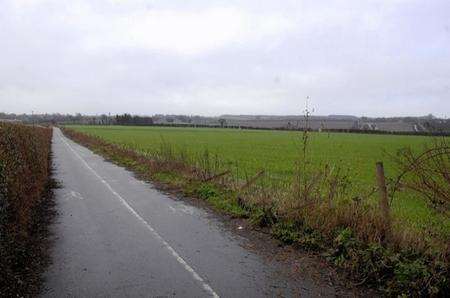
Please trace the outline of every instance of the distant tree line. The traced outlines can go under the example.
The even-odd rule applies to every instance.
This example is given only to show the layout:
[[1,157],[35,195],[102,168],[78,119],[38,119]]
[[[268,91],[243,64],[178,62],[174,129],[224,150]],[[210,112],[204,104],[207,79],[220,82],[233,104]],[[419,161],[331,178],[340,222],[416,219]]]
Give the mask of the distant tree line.
[[69,124],[102,125],[154,125],[153,117],[147,116],[139,116],[127,114],[128,113],[113,116],[104,114],[100,115],[83,115],[78,113],[74,115],[66,114],[15,114],[1,113],[0,111],[0,120],[13,120],[20,121],[24,123],[29,123],[42,124],[46,123],[57,124]]
[[[56,124],[100,125],[127,125],[148,126],[152,125],[163,126],[181,126],[204,127],[242,128],[251,129],[299,130],[298,123],[295,125],[294,121],[288,120],[285,126],[276,128],[270,127],[252,127],[239,122],[238,116],[235,116],[236,120],[231,123],[226,117],[211,117],[180,115],[162,115],[158,114],[151,116],[140,116],[128,114],[109,115],[103,114],[99,115],[65,114],[20,114],[4,113],[0,112],[0,121],[19,121],[24,123],[43,124],[47,123]],[[416,131],[406,132],[400,134],[425,134],[448,135],[450,132],[450,119],[437,118],[431,115],[420,117],[405,117],[373,118],[365,117],[355,118],[362,122],[375,123],[373,124],[381,123],[398,122],[409,123],[414,126]],[[319,130],[358,132],[366,132],[371,130],[371,127],[363,126],[359,126],[356,120],[355,125],[350,129],[338,129],[321,124]],[[317,120],[323,118],[323,123],[327,123],[324,117],[316,117]],[[372,133],[389,133],[376,130]],[[279,117],[284,119],[289,119],[286,117]]]
[[122,115],[116,115],[114,124],[119,125],[153,125],[153,118],[148,116],[141,116],[131,115],[126,113]]

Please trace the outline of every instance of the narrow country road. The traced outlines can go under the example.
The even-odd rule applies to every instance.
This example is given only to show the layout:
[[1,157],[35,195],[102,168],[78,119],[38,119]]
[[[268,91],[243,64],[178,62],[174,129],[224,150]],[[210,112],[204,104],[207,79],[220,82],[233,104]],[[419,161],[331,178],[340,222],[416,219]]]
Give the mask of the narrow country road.
[[308,281],[294,281],[280,274],[280,264],[269,262],[259,255],[244,248],[245,239],[223,228],[222,224],[208,211],[191,206],[182,201],[172,199],[156,190],[149,184],[139,181],[128,171],[106,161],[101,157],[65,138],[59,129],[55,129],[53,145],[54,162],[56,179],[63,185],[56,192],[57,210],[59,214],[52,230],[55,239],[52,251],[52,264],[45,274],[43,297],[228,297],[299,296],[334,295],[329,289],[321,293]]

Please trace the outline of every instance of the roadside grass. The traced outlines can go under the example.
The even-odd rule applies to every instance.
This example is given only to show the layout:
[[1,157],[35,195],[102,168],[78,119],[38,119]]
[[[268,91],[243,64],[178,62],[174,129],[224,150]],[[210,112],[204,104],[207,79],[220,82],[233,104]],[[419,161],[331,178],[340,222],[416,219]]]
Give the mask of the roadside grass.
[[[187,195],[207,201],[212,207],[236,217],[248,218],[253,224],[268,228],[274,237],[302,248],[320,252],[329,262],[341,268],[359,283],[376,287],[388,295],[439,295],[448,291],[449,259],[448,217],[435,212],[409,193],[403,193],[404,197],[396,197],[393,202],[401,203],[394,213],[392,233],[388,238],[385,225],[375,204],[376,196],[362,195],[364,182],[372,189],[371,172],[355,176],[356,170],[349,168],[338,171],[328,163],[304,162],[300,165],[295,157],[300,155],[298,134],[281,132],[283,137],[292,140],[283,144],[291,143],[292,171],[273,176],[273,170],[266,163],[265,171],[259,171],[264,153],[276,160],[279,156],[277,149],[280,142],[278,134],[264,146],[254,140],[254,133],[271,134],[280,132],[245,132],[224,130],[222,134],[231,135],[236,132],[239,136],[236,144],[246,143],[241,154],[251,159],[251,166],[242,168],[242,164],[224,160],[213,148],[198,146],[194,139],[185,138],[182,145],[171,143],[165,135],[145,138],[146,131],[158,128],[108,127],[71,127],[77,130],[65,129],[66,135],[121,165],[127,166],[143,178],[163,184]],[[366,158],[376,148],[374,144],[388,144],[394,150],[409,141],[409,145],[421,146],[427,138],[418,139],[389,136],[383,143],[378,136],[364,136],[372,146],[367,146],[361,152],[362,145],[358,139],[344,134],[348,144],[334,156],[344,156],[348,163],[352,160],[366,163],[364,167],[369,168]],[[327,159],[316,152],[327,152],[322,146],[334,146],[326,141],[330,137],[326,133],[312,135],[310,154],[313,161],[318,158]],[[220,143],[224,152],[233,151],[231,146],[221,139],[221,130],[206,129],[206,135],[215,134],[216,143]],[[227,169],[230,175],[217,175]],[[407,220],[417,220],[413,226]],[[374,153],[376,159],[383,153]],[[322,143],[316,144],[321,137]],[[84,134],[75,131],[89,132]],[[375,141],[368,137],[376,137]]]

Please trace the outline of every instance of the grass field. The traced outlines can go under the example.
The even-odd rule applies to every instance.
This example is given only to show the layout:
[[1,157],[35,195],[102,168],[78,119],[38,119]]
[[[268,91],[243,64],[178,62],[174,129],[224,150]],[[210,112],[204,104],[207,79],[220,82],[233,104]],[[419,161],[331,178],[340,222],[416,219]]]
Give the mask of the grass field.
[[[146,127],[98,126],[70,126],[75,130],[100,137],[108,141],[127,146],[142,152],[153,152],[159,150],[162,142],[169,143],[177,150],[186,150],[191,157],[200,156],[206,149],[212,154],[216,154],[222,161],[238,165],[241,175],[251,175],[264,168],[274,179],[289,179],[293,176],[295,161],[299,159],[301,152],[301,132],[222,129],[192,128]],[[426,143],[431,141],[430,137],[333,133],[332,133],[310,133],[309,150],[312,161],[316,166],[327,164],[339,166],[348,172],[355,194],[363,190],[367,190],[375,185],[375,161],[384,161],[387,176],[393,177],[395,173],[395,168],[388,154],[393,154],[402,147],[409,146],[418,150]],[[397,196],[392,204],[394,216],[400,219],[406,224],[422,229],[431,228],[442,237],[448,238],[450,234],[450,220],[435,213],[421,200],[410,193]]]

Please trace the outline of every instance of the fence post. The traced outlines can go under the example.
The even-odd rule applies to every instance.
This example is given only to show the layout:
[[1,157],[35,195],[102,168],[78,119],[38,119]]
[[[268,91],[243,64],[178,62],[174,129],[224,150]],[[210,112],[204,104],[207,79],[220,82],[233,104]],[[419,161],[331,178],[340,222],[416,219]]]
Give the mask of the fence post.
[[377,162],[376,164],[377,178],[378,188],[380,196],[379,207],[380,205],[381,213],[382,217],[385,224],[386,229],[385,232],[385,237],[388,237],[390,233],[391,229],[390,206],[389,207],[388,195],[385,178],[384,167],[382,162]]

